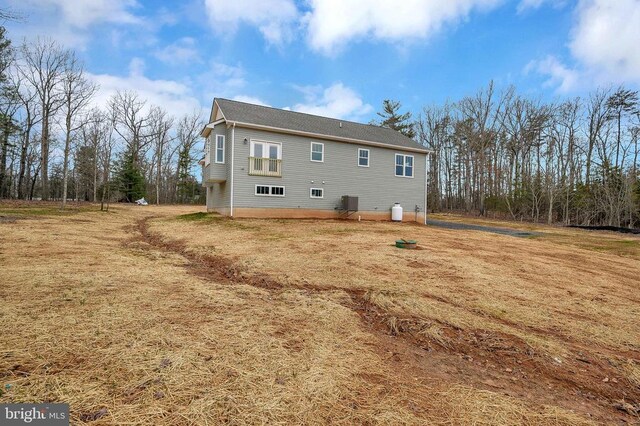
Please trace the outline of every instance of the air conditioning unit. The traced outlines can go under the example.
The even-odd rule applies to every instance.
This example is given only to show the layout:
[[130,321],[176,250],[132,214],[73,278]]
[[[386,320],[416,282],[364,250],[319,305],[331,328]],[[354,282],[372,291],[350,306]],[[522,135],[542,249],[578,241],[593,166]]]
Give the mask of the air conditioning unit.
[[358,196],[343,195],[341,199],[341,210],[349,212],[349,211],[353,212],[358,211]]

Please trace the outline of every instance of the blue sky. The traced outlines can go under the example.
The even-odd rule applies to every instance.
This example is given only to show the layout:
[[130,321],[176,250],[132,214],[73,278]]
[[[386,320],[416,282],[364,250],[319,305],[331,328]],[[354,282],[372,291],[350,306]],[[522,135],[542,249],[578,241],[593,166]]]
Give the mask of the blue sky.
[[640,82],[640,0],[411,0],[395,1],[373,0],[196,0],[180,2],[141,0],[5,0],[13,11],[25,16],[23,21],[5,23],[14,42],[46,35],[75,50],[84,59],[88,75],[102,87],[95,103],[102,106],[117,89],[135,89],[151,103],[161,105],[177,116],[195,109],[208,110],[214,95],[364,122],[374,118],[384,98],[399,100],[405,109],[417,114],[422,107],[470,95],[493,79],[499,89],[514,83],[522,93],[544,99],[583,96],[595,87],[622,84],[637,89]]

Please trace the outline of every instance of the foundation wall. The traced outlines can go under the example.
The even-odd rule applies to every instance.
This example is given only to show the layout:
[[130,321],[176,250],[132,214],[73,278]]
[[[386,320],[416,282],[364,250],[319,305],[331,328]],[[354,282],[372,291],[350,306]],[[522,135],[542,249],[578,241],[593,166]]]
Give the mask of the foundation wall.
[[[391,212],[369,211],[360,211],[349,214],[344,213],[340,214],[337,210],[330,210],[271,208],[234,208],[233,218],[278,218],[301,219],[329,219],[374,220],[387,221],[391,220]],[[415,212],[403,212],[403,222],[416,222],[416,216]],[[223,215],[229,216],[229,209],[223,208],[217,209],[209,209],[209,211],[214,211]],[[420,211],[417,215],[417,223],[424,223],[424,214]]]

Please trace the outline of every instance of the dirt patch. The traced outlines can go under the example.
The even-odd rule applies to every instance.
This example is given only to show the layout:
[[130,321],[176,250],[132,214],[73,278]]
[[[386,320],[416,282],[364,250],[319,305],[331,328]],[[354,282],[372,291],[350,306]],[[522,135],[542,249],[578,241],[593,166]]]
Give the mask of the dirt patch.
[[21,217],[15,216],[6,216],[0,215],[0,224],[5,223],[15,223]]
[[[640,387],[620,376],[617,366],[624,361],[618,352],[610,351],[605,356],[594,353],[559,334],[555,336],[565,342],[572,358],[554,359],[533,349],[529,344],[514,335],[488,330],[457,327],[434,318],[399,316],[373,303],[366,288],[318,285],[308,282],[283,283],[265,274],[253,274],[239,266],[236,260],[222,256],[198,255],[189,250],[185,242],[170,240],[148,230],[149,218],[139,219],[136,225],[139,239],[155,248],[181,255],[188,261],[184,266],[191,272],[203,278],[230,284],[243,284],[278,292],[293,290],[302,290],[312,296],[339,291],[347,293],[350,298],[342,304],[357,313],[366,329],[375,335],[379,343],[375,349],[408,381],[417,379],[427,382],[435,380],[458,383],[502,393],[538,406],[555,405],[580,413],[585,417],[602,422],[616,421],[631,422],[638,420],[634,413],[619,407],[634,407],[640,399]],[[286,344],[291,349],[297,350],[301,342],[293,340]],[[420,269],[425,264],[411,260],[407,265]],[[433,299],[450,304],[454,303],[431,294]],[[520,325],[504,320],[505,325],[520,327]],[[541,334],[549,334],[549,330],[532,330]],[[378,270],[383,275],[387,270]]]

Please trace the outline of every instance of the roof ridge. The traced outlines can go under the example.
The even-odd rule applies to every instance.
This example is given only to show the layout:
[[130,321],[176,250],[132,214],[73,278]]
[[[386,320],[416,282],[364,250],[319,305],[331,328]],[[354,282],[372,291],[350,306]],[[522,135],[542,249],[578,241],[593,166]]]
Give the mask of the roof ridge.
[[230,102],[239,103],[247,105],[281,111],[303,115],[331,120],[338,122],[354,124],[364,126],[369,126],[387,130],[391,130],[395,132],[396,130],[386,127],[374,124],[366,123],[361,123],[356,121],[339,119],[320,115],[307,113],[298,111],[270,106],[262,105],[220,97],[216,97],[215,100],[222,100]]

